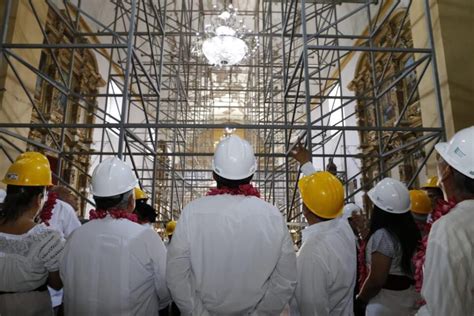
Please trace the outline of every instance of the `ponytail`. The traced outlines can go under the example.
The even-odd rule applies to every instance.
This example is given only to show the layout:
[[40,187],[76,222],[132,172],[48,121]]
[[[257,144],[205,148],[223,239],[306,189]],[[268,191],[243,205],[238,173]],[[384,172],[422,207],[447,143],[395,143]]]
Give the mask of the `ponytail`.
[[0,224],[3,224],[17,220],[27,210],[34,198],[40,195],[44,194],[45,186],[22,186],[8,185],[6,190],[7,194],[0,210]]

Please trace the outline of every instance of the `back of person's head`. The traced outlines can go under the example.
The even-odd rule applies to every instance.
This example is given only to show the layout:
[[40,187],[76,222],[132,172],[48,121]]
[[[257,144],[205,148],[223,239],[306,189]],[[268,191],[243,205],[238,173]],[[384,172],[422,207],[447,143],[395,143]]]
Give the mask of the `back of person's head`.
[[40,200],[44,199],[45,193],[45,186],[19,186],[7,185],[7,194],[5,198],[2,206],[0,210],[0,223],[14,222],[16,220],[21,217],[24,213],[28,211],[36,205],[39,209],[41,206]]
[[224,178],[213,172],[213,177],[216,182],[218,187],[237,188],[242,185],[248,184],[252,181],[253,175],[250,176],[244,179],[238,180],[231,180]]
[[66,187],[64,186],[58,185],[52,186],[54,187],[49,188],[49,192],[53,192],[57,194],[57,198],[62,201],[67,203],[68,204],[76,211],[78,210],[79,206],[77,197],[73,195],[72,191]]
[[128,210],[132,207],[130,206],[132,199],[134,202],[133,195],[133,190],[120,194],[114,196],[106,197],[100,197],[94,196],[94,200],[96,204],[97,209],[104,210],[115,209]]
[[469,196],[474,196],[474,178],[471,178],[466,176],[460,172],[453,168],[453,178],[457,189],[461,191],[464,195]]
[[102,210],[115,209],[122,209],[130,211],[133,211],[135,204],[135,200],[133,194],[138,181],[129,165],[123,161],[116,157],[111,157],[101,162],[94,170],[91,183],[92,191],[97,208]]
[[173,235],[176,228],[177,222],[173,220],[170,220],[166,225],[165,231],[168,238],[171,238],[172,234]]
[[375,205],[371,215],[370,224],[370,231],[367,240],[379,229],[385,229],[395,238],[400,242],[402,253],[402,257],[401,266],[404,272],[411,274],[412,272],[412,258],[417,248],[421,238],[420,232],[412,216],[411,212],[407,212],[399,214],[391,213],[383,210],[376,206]]
[[223,139],[217,146],[212,162],[212,166],[214,177],[219,186],[224,186],[234,188],[240,185],[250,183],[257,166],[254,152],[250,143],[235,135],[233,135]]
[[412,270],[411,261],[420,240],[421,235],[410,211],[411,205],[409,192],[405,184],[393,178],[387,177],[378,182],[367,194],[374,205],[373,211],[371,215],[370,230],[368,239],[378,230],[384,228],[395,238],[399,241],[402,249],[402,259],[401,266],[404,272],[411,274]]
[[136,213],[139,221],[139,222],[144,223],[155,223],[156,221],[156,212],[154,208],[148,204],[147,204],[145,200],[138,200],[136,201],[135,210],[135,215]]
[[3,205],[0,211],[0,223],[5,223],[14,221],[21,217],[24,213],[34,208],[37,212],[42,206],[42,201],[44,201],[45,191],[45,187],[52,185],[52,177],[49,162],[45,156],[37,152],[27,152],[20,155],[16,160],[9,168],[2,182],[7,184],[6,196],[3,202]]

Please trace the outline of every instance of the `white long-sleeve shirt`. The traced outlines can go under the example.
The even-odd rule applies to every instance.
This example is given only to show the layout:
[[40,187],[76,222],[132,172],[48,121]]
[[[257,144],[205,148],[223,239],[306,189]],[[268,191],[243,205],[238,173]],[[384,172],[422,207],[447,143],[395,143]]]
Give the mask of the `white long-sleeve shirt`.
[[164,308],[170,301],[165,279],[166,267],[166,249],[158,235],[152,230],[125,219],[114,219],[109,216],[103,219],[93,220],[75,230],[67,241],[61,263],[60,272],[64,285],[65,315],[98,315],[158,315],[159,309]]
[[182,212],[168,250],[167,273],[167,283],[174,300],[183,315],[278,315],[292,297],[296,283],[296,259],[292,242],[283,217],[276,207],[256,197],[220,195],[200,198],[187,205]]
[[49,227],[56,230],[60,233],[62,237],[67,239],[72,232],[76,229],[81,226],[81,224],[77,216],[73,207],[69,204],[57,198],[55,205],[53,209],[51,218],[49,221]]
[[[327,221],[312,225],[303,230],[303,245],[298,253],[297,260],[298,282],[294,298],[291,305],[291,315],[353,315],[353,292],[355,288],[357,263],[357,240],[346,218],[337,218]],[[306,176],[313,174],[316,170],[310,161],[301,166],[301,172]]]
[[313,315],[353,315],[353,295],[356,279],[356,240],[347,220],[339,218],[309,226],[303,232],[303,238],[304,242],[298,254],[297,259],[298,282],[292,307],[291,315],[302,315],[306,316]]
[[438,316],[450,315],[455,316],[474,315],[474,248],[473,244],[474,228],[474,200],[467,200],[458,204],[447,214],[434,223],[429,236],[425,262],[422,294],[427,304],[419,311],[419,315],[427,315]]

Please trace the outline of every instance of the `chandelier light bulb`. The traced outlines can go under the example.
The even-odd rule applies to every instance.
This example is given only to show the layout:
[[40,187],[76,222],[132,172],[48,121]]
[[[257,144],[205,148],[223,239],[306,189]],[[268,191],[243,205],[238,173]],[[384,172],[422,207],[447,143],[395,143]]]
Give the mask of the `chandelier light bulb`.
[[[247,58],[256,53],[259,42],[257,37],[249,36],[251,30],[244,25],[244,19],[237,19],[237,9],[231,4],[225,10],[211,19],[211,24],[204,25],[204,32],[197,32],[191,51],[193,55],[198,57],[204,55],[209,63],[217,67],[230,66],[238,64]],[[218,7],[214,6],[215,10]]]

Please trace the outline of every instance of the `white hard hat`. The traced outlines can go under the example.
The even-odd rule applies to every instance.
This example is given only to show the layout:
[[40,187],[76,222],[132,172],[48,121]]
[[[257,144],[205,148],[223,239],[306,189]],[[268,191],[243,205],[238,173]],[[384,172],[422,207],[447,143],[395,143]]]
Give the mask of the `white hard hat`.
[[469,178],[474,179],[474,126],[471,126],[456,133],[448,143],[444,142],[436,144],[435,148],[443,159],[452,167]]
[[99,197],[109,197],[122,194],[134,189],[137,185],[138,181],[128,164],[116,157],[107,158],[98,165],[93,172],[91,186],[93,195]]
[[256,169],[256,160],[253,149],[249,142],[246,141],[235,135],[232,135],[224,139],[218,143],[212,162],[212,170],[218,175],[223,178],[231,180],[239,180],[247,178],[255,173]]
[[357,205],[354,203],[349,203],[345,205],[343,209],[343,213],[342,217],[345,218],[350,218],[354,212],[358,212],[361,211],[361,208]]
[[1,189],[0,190],[0,203],[3,203],[6,196],[7,195],[5,190]]
[[401,182],[397,180],[387,177],[377,183],[375,187],[371,189],[368,193],[370,200],[379,208],[389,213],[398,214],[402,214],[410,211],[411,204],[410,199],[409,192],[406,186]]

